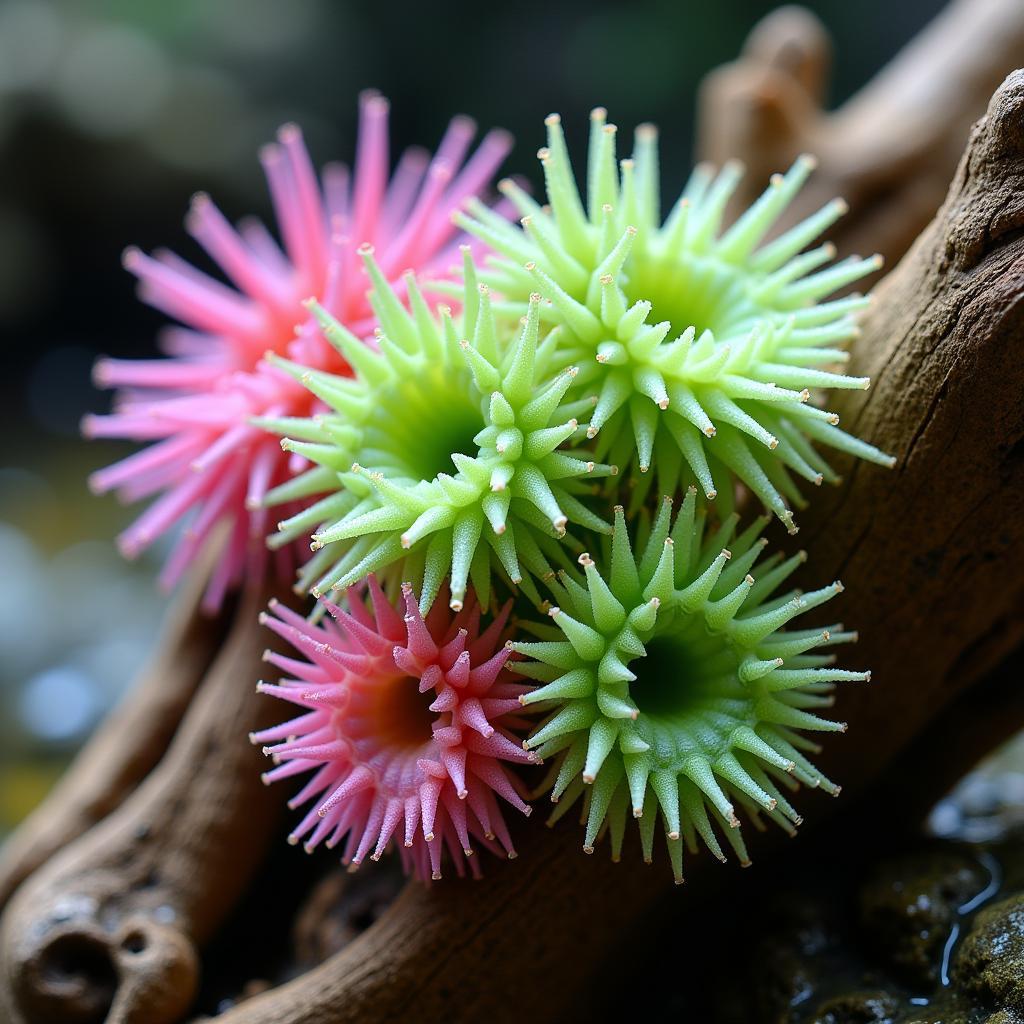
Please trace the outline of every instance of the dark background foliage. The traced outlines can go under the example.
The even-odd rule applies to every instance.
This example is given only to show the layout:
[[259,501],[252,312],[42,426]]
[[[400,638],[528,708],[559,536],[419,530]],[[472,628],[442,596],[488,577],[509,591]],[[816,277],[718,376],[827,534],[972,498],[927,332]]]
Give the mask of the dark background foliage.
[[[661,125],[663,173],[670,191],[683,183],[691,157],[696,87],[707,71],[735,56],[751,26],[774,6],[769,0],[633,0],[521,0],[517,3],[420,4],[301,0],[0,0],[0,438],[0,771],[0,833],[37,799],[64,758],[121,690],[149,646],[163,604],[151,585],[148,565],[133,573],[122,567],[109,541],[127,514],[111,499],[89,499],[84,477],[121,450],[76,440],[82,413],[106,408],[107,397],[93,390],[88,374],[97,354],[149,356],[162,317],[138,303],[118,257],[125,244],[168,245],[191,259],[199,255],[180,222],[194,190],[209,190],[229,216],[269,212],[256,151],[285,120],[302,124],[317,163],[352,157],[357,93],[372,85],[391,98],[393,146],[436,143],[449,117],[459,111],[514,132],[518,144],[507,166],[537,180],[534,153],[543,140],[542,116],[561,111],[575,152],[583,150],[589,108],[602,103],[623,129],[649,119]],[[832,104],[854,92],[942,7],[942,0],[820,0],[810,3],[835,37]]]

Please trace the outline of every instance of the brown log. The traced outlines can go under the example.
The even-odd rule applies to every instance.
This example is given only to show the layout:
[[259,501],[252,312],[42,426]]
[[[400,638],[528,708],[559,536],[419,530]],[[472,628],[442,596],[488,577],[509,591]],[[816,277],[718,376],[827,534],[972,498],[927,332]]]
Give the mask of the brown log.
[[[818,579],[841,573],[849,583],[842,612],[863,631],[857,660],[875,669],[875,682],[843,691],[840,708],[852,723],[850,735],[828,745],[828,766],[853,789],[863,791],[957,693],[966,693],[984,671],[1024,638],[1020,601],[1024,575],[1024,369],[1020,356],[1024,319],[1024,72],[1016,72],[999,89],[971,139],[944,206],[919,242],[887,280],[855,351],[858,372],[874,371],[876,382],[863,405],[846,407],[848,421],[860,435],[901,457],[892,474],[864,464],[851,468],[845,484],[815,515],[804,515],[812,570]],[[521,843],[517,865],[491,865],[486,879],[476,884],[410,885],[372,929],[317,969],[220,1017],[224,1024],[373,1024],[392,1020],[520,1021],[523,985],[531,986],[530,1017],[537,1022],[571,1019],[602,961],[656,899],[674,900],[680,913],[692,911],[694,898],[728,882],[729,869],[703,871],[697,892],[671,894],[665,864],[646,869],[632,858],[620,866],[578,854],[579,836],[567,822],[550,837],[533,828]],[[810,814],[843,807],[817,799]]]
[[0,850],[0,910],[4,907],[18,885],[56,852],[111,813],[159,761],[166,750],[205,671],[209,667],[226,632],[229,612],[213,617],[203,614],[198,607],[207,577],[202,570],[194,575],[177,599],[162,628],[151,658],[125,697],[67,769],[62,779]]
[[895,271],[879,287],[853,354],[860,372],[872,377],[872,389],[835,403],[845,427],[893,452],[899,460],[892,474],[875,474],[853,464],[843,487],[821,494],[801,520],[805,542],[813,553],[815,574],[841,576],[856,598],[856,624],[870,640],[871,664],[886,685],[883,697],[869,688],[849,690],[843,704],[851,729],[871,736],[870,757],[851,743],[831,747],[828,767],[862,787],[870,784],[893,754],[960,690],[969,687],[1024,639],[1024,376],[1024,236],[1024,70],[1012,74],[992,99],[987,116],[975,127],[944,206]]
[[702,157],[718,164],[729,158],[740,158],[749,168],[743,185],[734,198],[734,211],[745,207],[760,192],[770,174],[786,168],[801,151],[816,155],[820,167],[787,215],[791,224],[838,195],[850,202],[850,212],[829,235],[842,252],[883,253],[890,265],[901,257],[941,204],[973,123],[984,112],[990,96],[1004,77],[1021,63],[1024,50],[1024,5],[1018,0],[955,0],[869,83],[833,113],[822,109],[830,50],[827,32],[815,15],[800,7],[783,7],[768,15],[751,33],[741,58],[710,73],[702,85],[699,103],[699,147]]
[[[959,781],[995,750],[1024,728],[1024,688],[1020,684],[1024,662],[1024,647],[1018,647],[977,683],[959,694],[939,711],[923,731],[904,747],[887,767],[882,780],[864,790],[866,802],[871,802],[871,820],[864,825],[875,834],[897,836],[911,828],[917,830],[925,822],[939,800],[948,795]],[[1024,618],[1023,606],[1017,613]]]
[[210,668],[164,759],[121,807],[50,860],[17,890],[0,922],[0,1011],[6,1001],[7,1020],[15,1024],[169,1024],[182,1018],[194,996],[200,973],[196,948],[206,942],[241,893],[262,857],[281,808],[279,796],[260,784],[263,759],[245,740],[246,731],[263,727],[273,719],[272,703],[254,692],[267,637],[256,618],[269,595],[254,593],[241,599],[230,634]]

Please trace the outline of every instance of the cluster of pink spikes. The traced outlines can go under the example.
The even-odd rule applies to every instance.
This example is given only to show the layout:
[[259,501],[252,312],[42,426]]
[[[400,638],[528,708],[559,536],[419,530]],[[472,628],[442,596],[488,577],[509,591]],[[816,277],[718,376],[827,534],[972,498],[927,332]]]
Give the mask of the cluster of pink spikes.
[[528,815],[519,780],[500,763],[533,761],[514,737],[521,696],[531,688],[513,681],[505,667],[511,651],[503,643],[510,602],[482,633],[479,606],[473,599],[454,616],[443,593],[424,619],[409,585],[403,587],[404,616],[392,606],[372,575],[368,580],[369,606],[359,588],[348,591],[348,611],[323,601],[331,617],[316,625],[276,602],[264,622],[305,657],[299,660],[269,651],[266,659],[287,674],[277,685],[260,683],[260,689],[304,709],[299,717],[251,736],[278,764],[264,776],[268,782],[314,771],[313,775],[289,805],[294,809],[313,800],[313,806],[289,838],[311,851],[323,841],[329,848],[344,841],[342,861],[356,868],[368,856],[378,860],[394,837],[407,871],[424,878],[440,878],[444,848],[459,874],[479,873],[472,840],[514,858],[515,852],[496,795]]
[[[311,296],[370,346],[376,325],[359,248],[372,244],[383,273],[401,296],[405,270],[439,280],[459,258],[451,213],[486,189],[512,143],[506,132],[491,131],[470,155],[476,125],[465,116],[452,120],[435,154],[410,147],[390,174],[387,100],[370,91],[361,97],[355,169],[329,164],[318,178],[298,128],[288,124],[261,154],[281,241],[256,220],[233,226],[205,193],[195,196],[186,223],[188,231],[223,271],[230,285],[207,275],[171,252],[126,251],[124,264],[139,280],[142,299],[180,323],[161,339],[165,358],[147,361],[102,359],[94,370],[98,384],[119,390],[112,414],[86,418],[86,435],[144,442],[148,447],[91,476],[96,492],[116,491],[124,501],[155,499],[118,540],[125,556],[136,557],[160,536],[179,529],[160,581],[171,588],[204,546],[219,543],[221,552],[203,602],[212,611],[232,586],[264,580],[272,557],[282,578],[291,577],[297,552],[267,550],[266,492],[308,468],[303,458],[283,451],[277,437],[251,422],[256,417],[308,417],[319,410],[310,391],[266,360],[268,351],[313,368],[346,375],[349,366],[322,335],[305,304]],[[528,814],[519,780],[502,764],[532,761],[513,735],[524,687],[505,671],[507,607],[483,632],[475,600],[453,617],[443,597],[424,619],[409,588],[396,610],[371,576],[367,587],[349,590],[346,610],[324,601],[329,617],[313,623],[275,601],[263,621],[303,657],[266,654],[286,677],[259,689],[304,709],[300,717],[252,736],[276,762],[265,781],[313,773],[290,806],[313,805],[290,838],[307,849],[342,844],[343,861],[354,867],[396,844],[407,872],[438,879],[445,850],[458,873],[480,874],[473,843],[513,858],[515,851],[497,798]]]
[[450,214],[467,199],[484,191],[511,146],[508,134],[492,130],[470,156],[474,122],[464,117],[453,119],[434,156],[416,147],[405,151],[389,177],[388,103],[372,91],[361,96],[359,134],[354,169],[332,164],[318,178],[298,128],[288,124],[261,154],[282,244],[259,221],[233,226],[205,194],[194,197],[186,228],[226,274],[232,288],[165,250],[149,256],[133,248],[125,252],[124,265],[138,278],[143,299],[183,324],[166,332],[162,347],[167,358],[147,361],[100,360],[94,373],[99,384],[120,389],[113,414],[86,418],[86,435],[146,442],[148,447],[91,476],[95,492],[117,491],[125,501],[155,499],[118,540],[124,555],[132,557],[185,521],[162,573],[162,583],[170,588],[219,529],[228,533],[205,599],[208,608],[218,608],[228,587],[265,577],[271,556],[285,578],[292,573],[294,552],[267,553],[268,512],[260,506],[266,492],[307,467],[301,458],[282,452],[278,439],[249,422],[254,417],[309,417],[317,403],[308,390],[265,360],[267,351],[334,373],[346,373],[344,361],[322,336],[303,302],[312,296],[359,337],[371,337],[375,325],[358,250],[362,243],[374,244],[382,270],[399,292],[406,268],[438,278],[446,275],[457,246]]

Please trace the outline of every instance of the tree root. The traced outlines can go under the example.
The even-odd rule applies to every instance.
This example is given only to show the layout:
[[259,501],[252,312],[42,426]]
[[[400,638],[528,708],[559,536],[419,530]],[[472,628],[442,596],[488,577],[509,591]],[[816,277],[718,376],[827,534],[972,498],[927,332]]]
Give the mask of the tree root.
[[816,574],[841,576],[858,605],[850,617],[870,643],[870,663],[881,686],[849,689],[842,706],[852,734],[870,736],[870,751],[848,742],[830,745],[823,766],[861,787],[873,783],[896,753],[956,694],[968,688],[1024,641],[1024,372],[1020,358],[1024,316],[1024,70],[1011,73],[974,129],[942,209],[900,264],[879,287],[852,353],[860,372],[873,378],[868,393],[847,392],[837,406],[844,428],[899,456],[892,474],[879,474],[854,465],[841,488],[821,494],[800,520]]
[[167,1024],[181,1019],[193,1000],[200,972],[197,952],[236,901],[261,860],[281,808],[279,799],[261,784],[262,758],[245,740],[246,730],[264,727],[274,717],[271,703],[254,692],[266,637],[256,618],[268,595],[251,594],[241,600],[229,637],[210,667],[163,761],[120,808],[45,864],[16,891],[0,924],[0,998],[8,1000],[8,1020],[22,1024],[101,1024]]
[[53,854],[110,814],[155,766],[167,748],[203,676],[215,656],[227,628],[228,612],[212,619],[198,609],[206,574],[199,572],[180,595],[166,621],[152,657],[124,699],[71,764],[55,788],[0,850],[0,910],[4,907],[16,888]]
[[[1024,582],[1024,371],[1019,360],[1024,289],[1024,71],[1007,79],[974,132],[945,205],[912,252],[887,280],[857,348],[862,362],[870,359],[878,383],[852,418],[859,434],[901,456],[893,474],[860,464],[805,530],[815,577],[841,573],[849,583],[844,612],[863,630],[858,660],[876,669],[875,683],[845,691],[841,707],[854,725],[849,736],[828,746],[832,769],[861,792],[926,725],[939,707],[967,689],[1024,637],[1019,601]],[[536,1022],[569,1018],[601,963],[657,898],[669,898],[663,871],[580,856],[574,829],[559,827],[552,837],[527,829],[517,869],[494,865],[480,884],[410,885],[375,925],[322,966],[221,1016],[223,1024],[365,1024],[404,1019],[510,1022],[522,1020],[517,994],[526,979],[551,979],[530,1012]],[[727,870],[703,871],[703,893],[729,883]]]
[[789,211],[780,229],[806,216],[837,195],[847,199],[851,210],[829,234],[843,254],[881,252],[890,264],[901,258],[942,202],[973,122],[984,113],[988,100],[1003,78],[1020,63],[1024,45],[1024,5],[1017,0],[955,0],[856,95],[832,113],[822,109],[830,60],[829,34],[815,15],[803,8],[788,5],[771,13],[753,30],[739,59],[714,71],[703,82],[699,104],[699,152],[717,165],[730,158],[740,158],[749,172],[733,200],[734,214],[754,200],[771,174],[784,169],[803,151],[815,155],[820,166]]

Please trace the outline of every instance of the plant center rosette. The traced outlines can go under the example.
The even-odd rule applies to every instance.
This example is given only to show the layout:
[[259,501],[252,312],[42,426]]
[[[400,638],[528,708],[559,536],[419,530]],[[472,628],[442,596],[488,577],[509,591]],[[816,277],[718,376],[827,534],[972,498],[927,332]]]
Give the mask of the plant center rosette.
[[587,504],[595,479],[615,472],[579,447],[582,434],[576,416],[590,405],[563,402],[576,370],[554,361],[556,338],[539,334],[541,297],[532,295],[519,322],[497,324],[488,289],[476,287],[469,250],[464,253],[467,279],[458,326],[445,306],[437,317],[428,308],[412,274],[405,279],[409,310],[382,274],[371,248],[361,250],[374,288],[372,299],[380,324],[377,351],[367,347],[315,303],[311,306],[327,338],[353,366],[354,377],[339,377],[276,357],[272,361],[319,396],[328,411],[308,419],[264,418],[261,425],[284,436],[282,447],[307,459],[313,468],[267,495],[269,504],[288,503],[325,495],[280,524],[274,546],[310,536],[314,555],[300,573],[299,589],[319,593],[347,587],[374,572],[415,582],[425,612],[447,578],[452,609],[460,608],[470,580],[483,604],[489,600],[495,575],[523,589],[535,602],[541,601],[532,579],[550,575],[553,565],[566,564],[567,526],[607,532],[608,526]]
[[541,684],[519,699],[525,705],[550,709],[549,716],[523,745],[555,763],[548,780],[558,817],[583,796],[584,848],[589,853],[604,830],[610,832],[613,857],[619,858],[629,814],[638,819],[645,860],[651,860],[657,818],[661,818],[675,878],[682,882],[682,842],[695,851],[698,836],[717,858],[725,860],[718,834],[748,863],[737,809],[757,823],[762,814],[791,832],[801,820],[783,792],[801,783],[836,794],[839,790],[807,758],[818,749],[804,733],[841,731],[846,727],[817,714],[832,703],[831,691],[838,681],[867,680],[871,674],[836,668],[820,649],[856,638],[838,626],[800,630],[784,629],[792,619],[830,600],[843,588],[837,583],[809,593],[777,591],[804,556],[762,558],[764,518],[737,536],[735,516],[710,532],[691,488],[673,525],[668,498],[651,526],[641,532],[638,558],[634,557],[622,508],[617,508],[613,537],[601,570],[589,555],[580,556],[584,574],[562,572],[551,587],[558,604],[549,611],[554,624],[534,628],[540,639],[512,642],[512,648],[530,660],[515,663],[515,671]]
[[868,301],[860,295],[826,299],[879,267],[880,259],[851,257],[828,267],[836,252],[829,243],[805,250],[846,208],[839,199],[780,236],[761,244],[812,170],[813,159],[801,156],[786,175],[774,175],[764,195],[724,230],[723,215],[743,169],[729,162],[715,178],[704,165],[697,168],[664,222],[659,213],[660,186],[655,128],[638,127],[633,158],[616,162],[616,131],[600,108],[593,113],[586,177],[586,203],[577,186],[558,115],[547,118],[547,145],[540,151],[548,202],[543,206],[510,180],[499,185],[523,216],[519,228],[472,200],[455,221],[494,250],[481,277],[509,302],[521,302],[534,290],[548,300],[543,315],[558,327],[560,356],[580,369],[568,397],[593,399],[587,434],[595,440],[595,457],[620,465],[632,487],[630,510],[637,510],[650,495],[654,476],[660,493],[674,493],[694,483],[724,518],[732,511],[736,479],[747,487],[794,533],[792,506],[805,506],[796,478],[818,484],[839,479],[814,444],[824,445],[888,467],[893,459],[838,428],[838,417],[812,400],[812,390],[866,388],[869,380],[840,372],[848,357],[843,345],[858,333],[854,316]]
[[503,644],[510,604],[481,631],[481,610],[471,598],[456,615],[439,599],[424,618],[410,586],[405,585],[400,610],[392,605],[372,575],[368,580],[369,604],[361,588],[348,591],[348,611],[326,602],[327,617],[315,624],[275,602],[263,621],[302,655],[298,659],[268,652],[267,659],[287,674],[276,684],[260,683],[260,690],[302,708],[301,716],[251,736],[276,763],[264,777],[268,783],[298,775],[313,774],[289,804],[293,809],[312,802],[312,807],[289,837],[310,852],[323,842],[329,849],[344,841],[342,860],[355,869],[369,856],[377,861],[395,839],[406,871],[422,878],[440,878],[444,849],[460,876],[467,865],[478,874],[472,841],[513,858],[516,854],[497,798],[529,815],[520,780],[505,766],[534,760],[515,735],[522,730],[520,699],[530,689],[511,677],[505,665],[512,652]]

